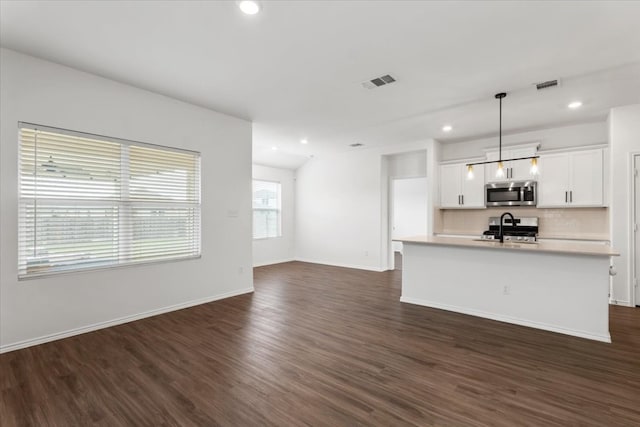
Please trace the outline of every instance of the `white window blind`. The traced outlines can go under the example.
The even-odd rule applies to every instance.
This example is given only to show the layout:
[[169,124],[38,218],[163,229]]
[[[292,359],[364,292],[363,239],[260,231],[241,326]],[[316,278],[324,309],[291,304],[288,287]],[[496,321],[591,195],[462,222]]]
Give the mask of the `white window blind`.
[[281,236],[281,184],[277,182],[257,180],[253,180],[253,235],[254,239],[269,238]]
[[198,153],[22,123],[20,127],[19,249],[18,272],[20,278],[25,278],[75,270],[174,259],[200,256],[200,157]]

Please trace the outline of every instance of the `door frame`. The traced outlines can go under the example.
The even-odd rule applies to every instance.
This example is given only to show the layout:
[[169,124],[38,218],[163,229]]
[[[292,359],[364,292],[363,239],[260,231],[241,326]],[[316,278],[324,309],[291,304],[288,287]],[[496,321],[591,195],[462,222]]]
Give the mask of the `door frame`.
[[640,227],[640,212],[635,211],[638,203],[636,199],[640,185],[640,176],[636,178],[636,161],[638,165],[638,170],[640,170],[640,151],[634,151],[630,153],[630,194],[629,229],[631,232],[631,240],[629,245],[630,249],[629,268],[629,282],[631,291],[630,294],[631,299],[630,304],[633,307],[640,307],[640,302],[638,298],[640,292],[640,288],[636,287],[635,279],[640,281],[640,272],[636,263],[636,258],[640,250],[636,243],[637,239],[636,233],[640,233],[640,229],[634,231],[634,227],[637,223]]

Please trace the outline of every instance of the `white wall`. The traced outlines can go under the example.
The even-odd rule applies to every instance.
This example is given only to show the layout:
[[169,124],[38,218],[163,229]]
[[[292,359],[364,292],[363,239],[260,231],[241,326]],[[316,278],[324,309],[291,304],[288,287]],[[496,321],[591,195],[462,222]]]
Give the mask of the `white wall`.
[[610,180],[612,189],[610,199],[611,242],[613,246],[622,256],[613,258],[613,264],[617,271],[617,275],[612,278],[613,292],[611,298],[616,303],[626,305],[633,305],[632,292],[632,264],[630,258],[633,232],[631,228],[632,208],[632,153],[640,153],[640,104],[636,104],[612,109],[609,118],[610,156]]
[[[0,52],[0,142],[1,165],[0,202],[0,349],[5,351],[158,312],[163,310],[215,299],[252,290],[251,243],[251,123],[152,93],[11,51],[3,48]],[[202,164],[202,259],[70,274],[24,281],[17,281],[17,161],[19,120],[27,122],[200,151]]]
[[[503,136],[503,147],[533,142],[540,142],[540,150],[549,150],[599,144],[606,144],[608,140],[608,133],[606,121],[558,127],[519,133]],[[441,151],[442,161],[478,157],[484,157],[486,149],[498,149],[498,137],[494,137],[477,139],[454,143],[442,143]]]
[[293,170],[269,167],[253,164],[253,178],[255,179],[280,182],[281,186],[281,224],[282,236],[275,238],[261,239],[253,240],[253,266],[259,266],[284,262],[291,261],[295,258],[294,241],[295,226],[294,217],[295,206],[294,189],[295,172]]
[[360,149],[318,157],[310,160],[296,171],[296,260],[352,267],[378,271],[386,270],[388,266],[388,190],[389,168],[388,154],[424,150],[430,141],[422,141],[414,143],[380,148]]

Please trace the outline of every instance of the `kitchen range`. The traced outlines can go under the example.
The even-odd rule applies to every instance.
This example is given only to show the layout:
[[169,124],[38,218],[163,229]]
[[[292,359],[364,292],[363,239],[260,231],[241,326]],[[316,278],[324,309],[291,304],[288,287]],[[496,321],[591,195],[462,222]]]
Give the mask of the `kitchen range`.
[[[520,243],[536,243],[539,230],[538,223],[538,217],[531,217],[515,218],[505,217],[503,220],[503,240]],[[493,241],[500,240],[500,217],[489,217],[489,229],[484,231],[479,240]]]

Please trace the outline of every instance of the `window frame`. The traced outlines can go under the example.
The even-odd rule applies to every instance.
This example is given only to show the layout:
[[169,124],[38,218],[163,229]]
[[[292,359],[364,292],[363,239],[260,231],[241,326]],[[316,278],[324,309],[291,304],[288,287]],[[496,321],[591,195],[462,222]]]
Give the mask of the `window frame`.
[[[201,153],[197,151],[126,139],[44,125],[19,120],[17,128],[17,199],[18,203],[16,223],[17,239],[18,281],[25,281],[61,275],[74,274],[133,267],[193,260],[202,258],[202,178]],[[94,139],[129,147],[134,146],[193,155],[197,160],[197,184],[195,193],[197,202],[193,204],[197,211],[196,219],[197,225],[197,236],[195,240],[197,247],[197,253],[193,255],[161,259],[154,259],[143,261],[128,260],[124,262],[122,255],[118,256],[118,261],[110,264],[95,266],[85,266],[81,264],[65,269],[44,271],[40,273],[20,273],[21,251],[21,245],[20,228],[22,216],[20,212],[25,199],[22,194],[22,170],[20,165],[22,160],[22,142],[21,133],[22,129],[38,130],[72,137]],[[119,200],[99,200],[90,202],[116,205],[119,209],[130,210],[135,205],[144,205],[145,201],[130,202],[129,186],[127,181],[127,195],[121,193]],[[126,160],[121,163],[120,170],[121,179],[130,173],[129,154],[127,149]],[[168,207],[184,205],[189,205],[189,202],[154,202],[158,204],[167,203]],[[123,233],[122,225],[118,223],[117,234]],[[119,251],[122,243],[118,242]],[[133,235],[133,227],[129,231]],[[148,203],[152,207],[153,201]],[[38,200],[35,196],[32,200]]]
[[[282,222],[282,185],[281,181],[275,180],[264,179],[256,178],[252,178],[252,240],[257,241],[263,240],[278,239],[283,237]],[[255,181],[269,183],[273,183],[278,185],[278,208],[257,208],[253,206],[253,196],[254,192],[253,185]],[[255,226],[253,214],[256,212],[254,211],[277,211],[278,215],[278,232],[277,236],[255,237]]]

